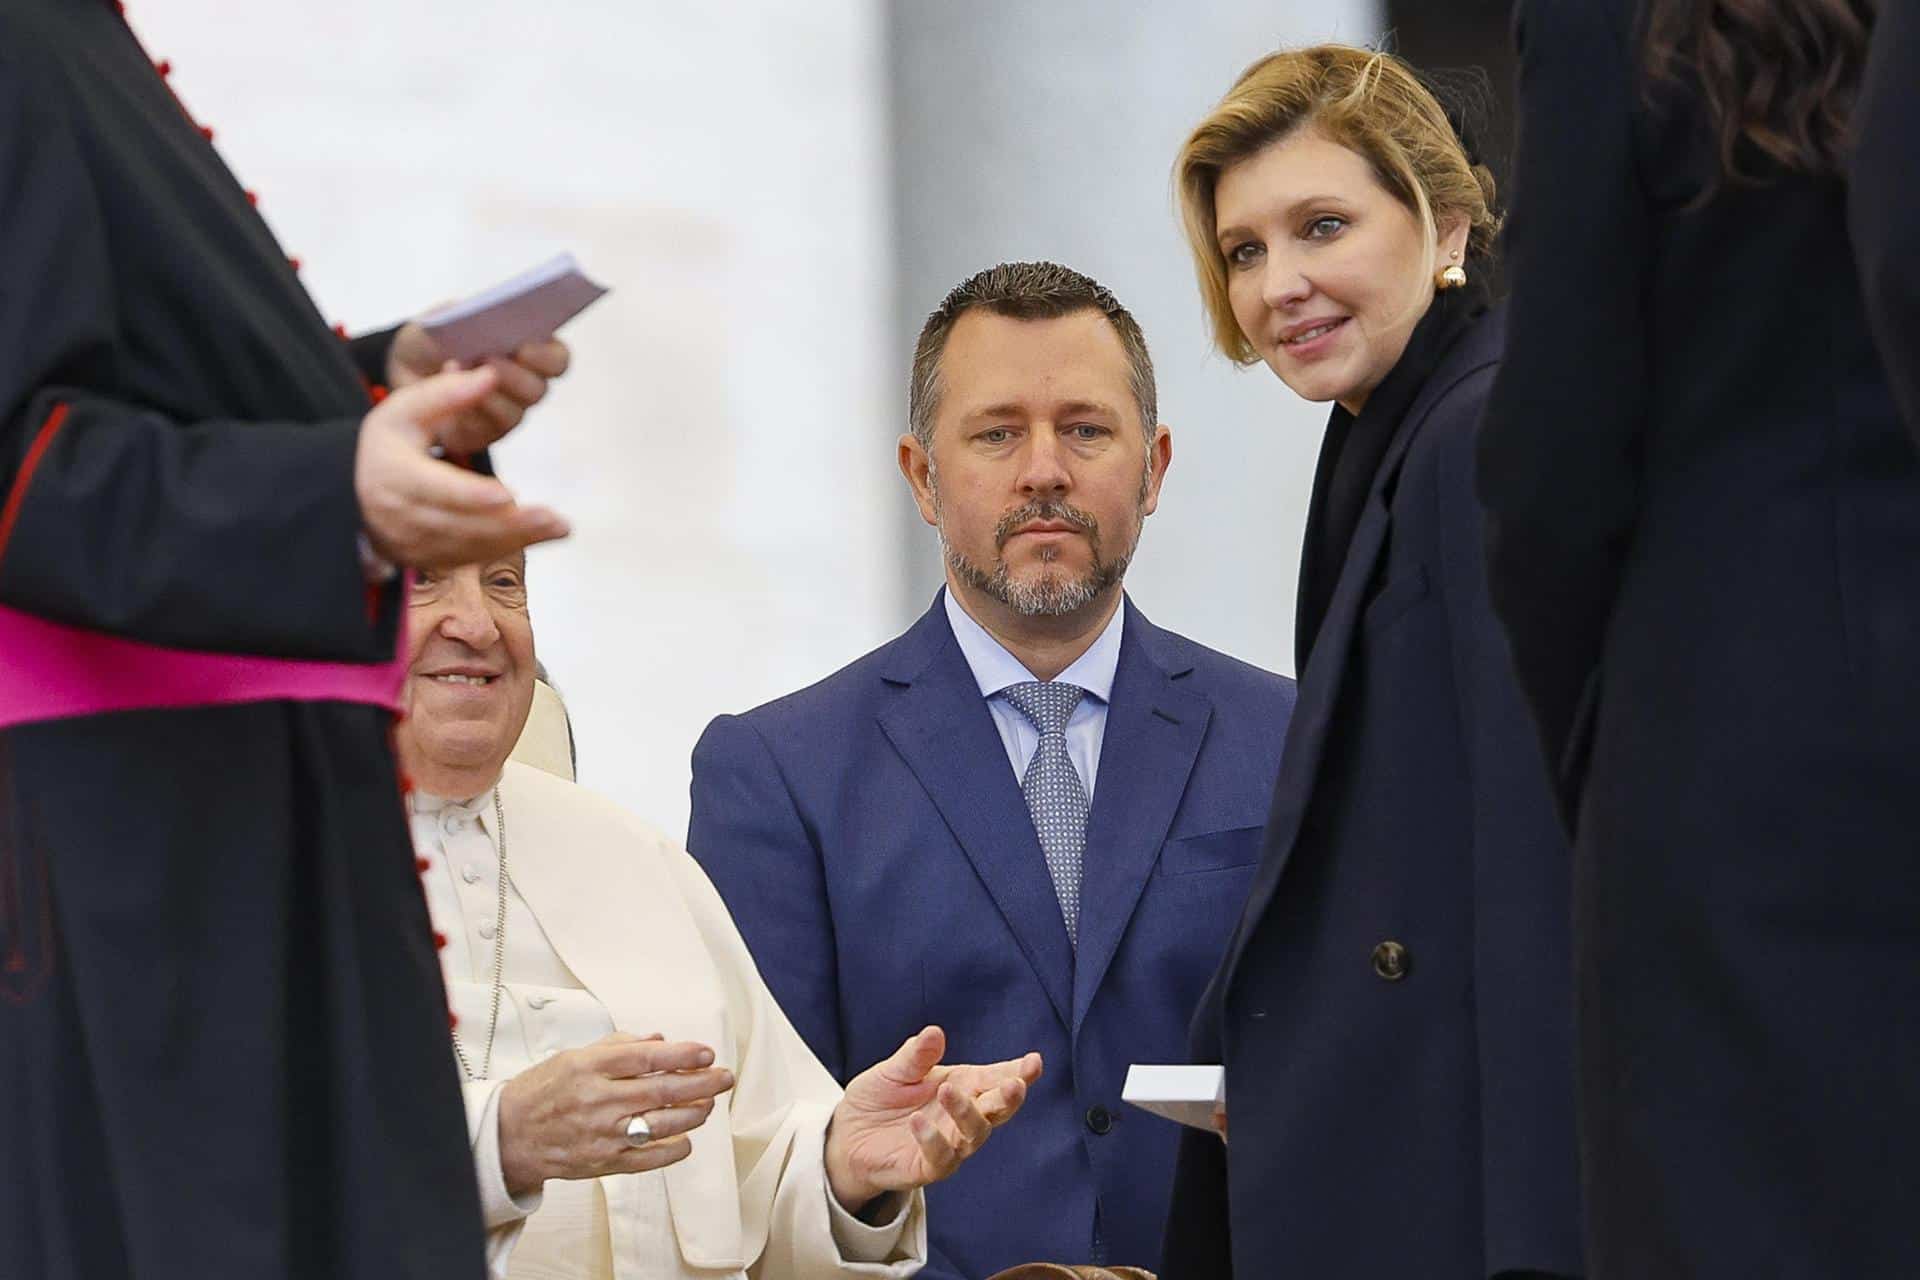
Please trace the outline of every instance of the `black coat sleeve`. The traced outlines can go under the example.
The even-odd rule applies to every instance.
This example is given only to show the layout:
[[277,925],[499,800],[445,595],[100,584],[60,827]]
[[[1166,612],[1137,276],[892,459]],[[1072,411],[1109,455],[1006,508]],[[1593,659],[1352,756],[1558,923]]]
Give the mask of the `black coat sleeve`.
[[1920,447],[1920,248],[1913,237],[1920,224],[1920,0],[1881,0],[1861,98],[1856,110],[1857,143],[1848,174],[1850,223],[1870,318],[1893,392],[1912,437]]
[[367,662],[391,654],[394,608],[370,612],[355,545],[361,522],[353,481],[358,422],[179,422],[158,408],[98,394],[120,354],[114,268],[83,145],[55,74],[25,52],[0,42],[0,603],[46,618],[174,647]]
[[370,385],[386,385],[388,381],[388,358],[400,326],[396,325],[385,329],[356,336],[349,341],[350,354],[362,376]]
[[1612,6],[1574,0],[1526,0],[1521,14],[1517,193],[1506,241],[1512,291],[1505,361],[1491,396],[1479,447],[1478,485],[1487,511],[1490,597],[1510,636],[1517,674],[1532,709],[1569,822],[1582,779],[1576,714],[1593,693],[1604,630],[1615,600],[1638,500],[1638,448],[1646,394],[1642,283],[1649,259],[1649,221],[1633,146],[1633,79],[1627,37]]
[[1583,1269],[1573,1073],[1570,856],[1528,712],[1515,680],[1509,647],[1488,601],[1481,512],[1473,493],[1474,443],[1492,370],[1471,374],[1437,406],[1427,431],[1437,444],[1433,476],[1440,537],[1436,562],[1448,633],[1471,807],[1472,967],[1481,1118],[1480,1164],[1487,1274],[1579,1275]]

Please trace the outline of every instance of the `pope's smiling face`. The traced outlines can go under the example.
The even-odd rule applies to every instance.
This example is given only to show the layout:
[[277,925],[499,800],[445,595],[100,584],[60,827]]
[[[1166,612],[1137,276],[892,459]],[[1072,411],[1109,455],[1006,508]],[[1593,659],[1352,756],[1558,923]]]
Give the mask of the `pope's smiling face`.
[[533,633],[528,609],[524,552],[498,560],[440,572],[419,572],[410,599],[409,629],[410,663],[405,695],[406,714],[396,731],[402,759],[420,786],[461,799],[489,786],[515,745],[530,711],[536,670]]

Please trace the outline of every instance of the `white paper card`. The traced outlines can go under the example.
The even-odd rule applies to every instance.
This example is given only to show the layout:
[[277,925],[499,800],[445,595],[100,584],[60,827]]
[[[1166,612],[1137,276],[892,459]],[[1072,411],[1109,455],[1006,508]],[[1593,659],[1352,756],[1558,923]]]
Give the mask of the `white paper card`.
[[468,366],[490,357],[507,355],[525,343],[548,338],[564,324],[609,291],[587,277],[569,252],[467,298],[438,308],[418,318],[448,357]]
[[1225,1107],[1224,1068],[1219,1065],[1171,1065],[1133,1064],[1129,1068],[1122,1092],[1124,1102],[1185,1125],[1213,1132],[1212,1115]]

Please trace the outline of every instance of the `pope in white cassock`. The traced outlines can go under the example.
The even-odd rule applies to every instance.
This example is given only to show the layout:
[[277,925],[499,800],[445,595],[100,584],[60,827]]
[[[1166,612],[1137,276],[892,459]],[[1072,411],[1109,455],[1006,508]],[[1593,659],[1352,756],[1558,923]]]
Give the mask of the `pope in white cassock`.
[[717,895],[687,853],[595,794],[508,759],[533,703],[535,660],[522,554],[495,562],[422,577],[414,588],[409,619],[412,653],[408,714],[397,731],[401,759],[411,779],[411,826],[454,1016],[454,1032],[494,1276],[801,1280],[912,1275],[927,1256],[923,1186],[947,1176],[1016,1111],[1042,1068],[1038,1054],[990,1066],[941,1066],[945,1037],[929,1027],[841,1091],[777,1008]]

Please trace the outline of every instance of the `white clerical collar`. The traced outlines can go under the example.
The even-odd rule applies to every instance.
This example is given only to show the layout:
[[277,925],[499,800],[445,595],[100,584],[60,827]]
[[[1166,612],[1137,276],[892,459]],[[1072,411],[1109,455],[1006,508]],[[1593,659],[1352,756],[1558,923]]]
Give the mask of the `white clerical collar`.
[[438,796],[416,787],[410,791],[408,798],[410,812],[417,815],[463,814],[479,821],[490,832],[493,825],[493,787],[489,788],[470,798],[459,800]]
[[[992,697],[1012,685],[1034,682],[1037,678],[989,632],[968,613],[950,589],[943,592],[945,611],[951,628],[983,697]],[[1102,702],[1109,702],[1118,662],[1124,626],[1125,598],[1090,647],[1054,680],[1077,685]]]

